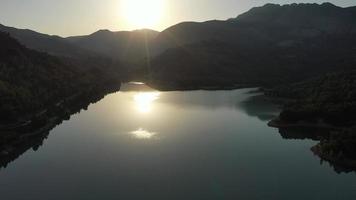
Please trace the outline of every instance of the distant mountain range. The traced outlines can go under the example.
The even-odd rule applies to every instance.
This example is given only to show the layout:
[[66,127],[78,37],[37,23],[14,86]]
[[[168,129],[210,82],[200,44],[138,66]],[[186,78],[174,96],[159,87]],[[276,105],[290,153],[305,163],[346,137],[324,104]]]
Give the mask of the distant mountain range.
[[184,22],[171,27],[159,34],[155,42],[157,46],[164,50],[168,48],[179,47],[183,45],[209,40],[215,40],[242,45],[252,46],[256,44],[273,44],[277,43],[282,45],[290,39],[294,40],[299,39],[313,38],[321,36],[347,33],[355,33],[356,7],[342,8],[329,3],[322,4],[296,4],[286,5],[266,4],[265,6],[253,8],[249,11],[226,21],[209,21],[201,23],[193,22]]
[[342,8],[329,3],[323,4],[294,4],[286,5],[266,4],[265,6],[253,8],[247,12],[225,21],[185,22],[175,25],[161,32],[150,30],[144,30],[113,32],[106,30],[101,30],[90,35],[65,38],[37,33],[32,31],[0,26],[0,30],[9,33],[27,47],[59,56],[74,57],[99,57],[122,61],[131,67],[140,68],[137,72],[143,80],[158,86],[166,85],[167,89],[197,87],[195,88],[219,86],[258,85],[273,85],[286,82],[297,81],[322,73],[352,68],[356,65],[356,7]]
[[157,36],[158,32],[146,29],[142,30],[112,32],[108,30],[100,30],[90,35],[82,36],[75,36],[66,38],[39,33],[31,30],[14,28],[0,25],[0,31],[9,33],[9,34],[27,47],[35,50],[48,53],[57,56],[74,58],[99,57],[104,57],[116,60],[128,61],[132,60],[136,61],[138,57],[143,59],[145,57],[153,38]]
[[79,36],[66,38],[66,41],[68,41],[72,44],[89,51],[94,51],[95,53],[115,59],[126,61],[136,61],[145,58],[146,56],[152,41],[159,33],[153,30],[143,29],[145,30],[126,31],[112,32],[108,30],[101,30],[90,35],[84,36]]
[[40,33],[30,30],[24,29],[20,29],[9,27],[0,24],[0,31],[9,33],[12,37],[17,39],[21,43],[27,47],[31,49],[43,52],[46,52],[53,55],[65,57],[81,57],[94,56],[93,52],[90,52],[80,48],[72,44],[65,39],[58,36],[53,36]]
[[268,4],[262,7],[255,8],[235,18],[224,21],[210,21],[202,23],[186,22],[171,27],[159,34],[153,43],[153,50],[159,55],[153,59],[151,73],[148,78],[152,79],[153,85],[164,85],[169,88],[186,88],[192,86],[199,88],[220,85],[224,86],[239,85],[274,85],[287,82],[297,81],[326,72],[354,68],[356,64],[356,7],[342,8],[328,3],[322,4],[294,4],[281,6],[272,4]]

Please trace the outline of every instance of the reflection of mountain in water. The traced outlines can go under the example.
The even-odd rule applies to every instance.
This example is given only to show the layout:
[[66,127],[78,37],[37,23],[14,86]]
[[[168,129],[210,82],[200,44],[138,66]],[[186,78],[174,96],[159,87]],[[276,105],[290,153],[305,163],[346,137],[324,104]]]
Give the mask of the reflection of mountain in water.
[[40,134],[23,138],[18,138],[16,142],[12,146],[8,146],[4,148],[0,154],[0,169],[2,168],[6,168],[8,164],[14,161],[20,157],[23,154],[32,148],[35,152],[36,151],[42,146],[44,141],[47,137],[48,136],[51,129],[50,127],[50,129],[40,133]]
[[[261,95],[254,93],[249,93],[255,89],[240,89],[242,90],[226,91],[196,91],[174,92],[165,92],[161,94],[159,101],[161,103],[167,103],[175,106],[194,107],[202,107],[215,110],[216,109],[231,109],[240,110],[246,113],[250,116],[257,117],[262,120],[267,120],[279,112],[278,107],[264,99]],[[35,151],[41,146],[50,133],[50,131],[64,120],[69,119],[72,114],[79,112],[83,109],[87,108],[90,103],[95,102],[103,98],[103,94],[96,97],[97,98],[90,97],[82,99],[75,104],[67,103],[60,108],[56,109],[52,112],[56,112],[57,117],[51,120],[47,123],[39,127],[25,131],[19,132],[11,132],[3,133],[0,137],[0,168],[5,167],[10,163],[32,148]],[[150,92],[155,91],[143,84],[123,84],[120,91],[145,92]]]
[[355,155],[356,149],[356,140],[354,135],[348,133],[348,130],[340,131],[342,130],[333,130],[318,128],[299,128],[296,127],[292,128],[279,128],[279,132],[284,139],[309,139],[320,142],[311,148],[311,151],[321,159],[320,162],[322,164],[327,163],[333,168],[336,173],[343,173],[356,172],[356,159]]
[[279,106],[275,104],[268,100],[265,96],[261,94],[260,94],[255,95],[250,97],[246,100],[238,103],[237,107],[241,108],[243,110],[250,116],[259,118],[262,121],[268,121],[274,118],[279,114],[280,110]]
[[[196,91],[182,91],[166,92],[161,94],[160,97],[159,102],[176,106],[193,107],[202,107],[205,109],[209,109],[214,110],[221,109],[240,110],[244,112],[248,115],[252,117],[256,117],[262,121],[268,121],[274,118],[279,114],[280,110],[279,106],[275,104],[270,101],[260,92],[255,88],[249,88],[245,89],[234,90],[206,91],[202,90]],[[121,91],[146,92],[157,91],[144,84],[130,83],[126,84],[122,84]]]
[[38,150],[40,146],[42,146],[44,141],[49,135],[51,130],[64,121],[70,119],[70,116],[76,113],[80,113],[82,109],[86,110],[91,103],[95,103],[102,99],[105,95],[105,93],[97,95],[83,96],[79,99],[73,102],[65,102],[57,108],[52,108],[52,114],[47,114],[46,123],[39,126],[34,127],[30,126],[19,129],[13,130],[3,131],[0,136],[0,168],[6,168],[8,164],[16,160],[23,154],[32,148],[34,151]]
[[249,93],[255,89],[240,89],[242,90],[226,91],[209,91],[181,92],[169,93],[169,95],[161,95],[160,102],[180,106],[202,107],[214,110],[219,109],[224,109],[239,110],[246,113],[247,115],[258,118],[263,121],[266,121],[270,120],[279,114],[280,110],[278,106],[270,101],[267,100],[263,95],[259,93],[255,94]]
[[142,92],[151,91],[155,91],[155,90],[151,88],[145,84],[144,84],[140,82],[129,82],[131,83],[126,83],[121,85],[120,91],[123,92]]

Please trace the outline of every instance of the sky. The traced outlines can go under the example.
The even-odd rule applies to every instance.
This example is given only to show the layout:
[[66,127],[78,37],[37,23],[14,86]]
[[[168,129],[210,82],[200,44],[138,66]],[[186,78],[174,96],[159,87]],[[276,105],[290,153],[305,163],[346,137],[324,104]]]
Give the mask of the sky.
[[[289,4],[292,3],[321,3],[325,1],[321,0],[235,0],[0,0],[0,24],[20,28],[25,28],[48,34],[64,36],[85,35],[90,34],[101,29],[108,29],[113,31],[126,30],[131,30],[143,28],[148,28],[161,31],[170,26],[183,21],[204,21],[216,19],[222,20],[234,17],[254,7],[263,5],[267,3]],[[356,0],[329,0],[329,2],[342,7],[356,6]],[[163,6],[150,6],[149,2],[158,1]],[[133,5],[127,6],[130,2],[135,2]],[[144,21],[150,19],[150,23]]]

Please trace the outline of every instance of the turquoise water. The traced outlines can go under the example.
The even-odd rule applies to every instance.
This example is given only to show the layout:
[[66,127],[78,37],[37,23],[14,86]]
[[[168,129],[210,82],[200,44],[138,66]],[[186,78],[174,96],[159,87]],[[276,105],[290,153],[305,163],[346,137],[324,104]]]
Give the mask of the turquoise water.
[[155,200],[246,199],[250,200],[283,199],[339,199],[356,199],[356,176],[354,172],[337,174],[327,163],[321,164],[319,159],[309,149],[318,142],[307,140],[284,140],[276,129],[270,128],[266,125],[269,119],[278,114],[279,108],[265,101],[250,89],[227,91],[160,92],[148,89],[143,85],[124,85],[122,92],[109,95],[99,102],[90,106],[88,110],[72,116],[70,120],[63,123],[55,128],[37,151],[29,150],[16,160],[0,171],[0,198],[4,200],[61,200],[65,199],[86,200],[115,200],[120,199],[134,200],[151,199]]

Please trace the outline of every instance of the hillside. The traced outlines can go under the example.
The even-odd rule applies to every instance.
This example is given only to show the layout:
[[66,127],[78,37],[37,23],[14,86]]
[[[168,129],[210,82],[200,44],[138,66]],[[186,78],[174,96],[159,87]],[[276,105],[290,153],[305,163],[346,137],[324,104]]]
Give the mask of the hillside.
[[[100,68],[103,66],[95,66],[95,65],[83,67],[77,61],[65,60],[43,53],[28,49],[10,36],[9,34],[0,32],[0,66],[0,101],[2,102],[0,106],[0,123],[3,124],[22,121],[33,117],[33,115],[46,109],[69,97],[81,96],[81,94],[102,86],[103,83],[118,82],[118,76],[114,70],[109,70],[108,66],[105,71]],[[111,87],[108,83],[107,87]]]
[[78,36],[66,38],[70,43],[83,49],[94,52],[107,57],[118,60],[127,61],[136,61],[148,57],[147,52],[150,44],[153,39],[157,36],[158,32],[152,30],[144,29],[144,30],[112,32],[108,30],[101,30],[94,33],[90,35],[84,36]]
[[[266,91],[266,95],[273,98],[286,99],[290,102],[285,105],[279,117],[273,120],[268,125],[279,128],[281,135],[296,138],[309,138],[321,141],[311,149],[315,154],[328,161],[340,171],[339,166],[345,167],[350,170],[356,170],[356,119],[355,115],[356,111],[356,71],[345,71],[347,72],[333,73],[329,74],[298,83],[282,86]],[[300,129],[296,135],[295,131]]]
[[5,26],[0,24],[0,31],[8,33],[14,38],[18,40],[22,44],[28,48],[42,52],[45,52],[57,56],[73,58],[79,58],[96,57],[97,55],[90,51],[85,50],[74,45],[66,41],[65,39],[58,36],[52,36],[25,29],[19,29]]
[[252,9],[236,18],[225,21],[210,21],[202,23],[187,22],[176,25],[160,33],[154,41],[153,51],[159,56],[153,58],[148,79],[156,85],[168,84],[173,89],[177,86],[187,87],[197,83],[196,88],[213,85],[216,80],[216,87],[229,85],[231,86],[244,84],[273,85],[294,81],[299,81],[319,74],[353,68],[356,63],[356,25],[355,8],[342,8],[327,3],[325,4],[293,4],[284,6],[269,4],[262,7]]
[[321,120],[327,123],[335,125],[345,125],[354,124],[356,121],[354,114],[356,111],[356,74],[355,70],[350,72],[344,72],[327,74],[310,80],[284,86],[280,86],[265,93],[269,96],[293,100],[292,102],[286,105],[280,116],[280,120],[288,122],[293,122],[304,121],[315,122]]
[[[319,37],[319,36],[349,33],[356,34],[355,15],[356,7],[342,8],[329,3],[323,4],[290,4],[286,5],[270,4],[260,7],[253,8],[247,12],[226,21],[209,21],[200,23],[196,22],[184,22],[173,26],[161,32],[154,41],[155,48],[163,51],[169,48],[174,48],[198,42],[209,40],[217,40],[241,45],[242,44],[251,46],[262,43],[269,44],[291,40]],[[252,39],[247,42],[246,39]]]

